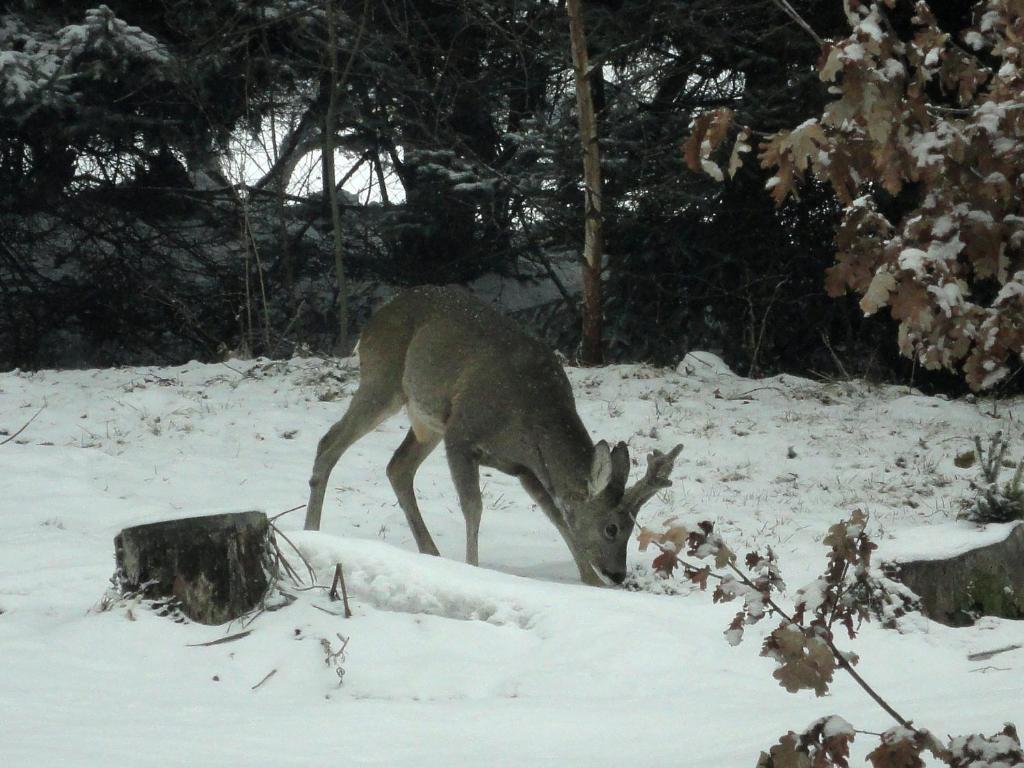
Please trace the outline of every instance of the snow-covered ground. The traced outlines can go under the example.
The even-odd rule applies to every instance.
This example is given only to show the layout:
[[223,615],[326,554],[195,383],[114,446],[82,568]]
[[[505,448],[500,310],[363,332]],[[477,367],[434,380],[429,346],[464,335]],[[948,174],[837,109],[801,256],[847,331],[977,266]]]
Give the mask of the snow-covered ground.
[[[40,409],[37,420],[0,451],[0,764],[6,768],[62,766],[549,766],[748,766],[786,730],[801,730],[819,716],[838,712],[860,729],[879,732],[893,723],[841,673],[829,697],[786,693],[771,677],[775,665],[757,654],[767,621],[734,648],[722,636],[736,606],[713,604],[706,593],[670,595],[583,587],[557,533],[511,478],[487,471],[479,569],[463,564],[464,528],[441,449],[420,470],[417,485],[424,516],[444,558],[419,556],[383,471],[408,424],[397,416],[355,445],[334,471],[321,533],[301,533],[301,510],[277,521],[329,581],[334,562],[343,561],[355,616],[347,621],[320,591],[303,592],[295,604],[257,617],[249,637],[218,645],[196,646],[240,630],[176,623],[129,604],[97,611],[113,569],[113,536],[125,526],[176,517],[253,508],[274,514],[304,503],[315,442],[343,410],[359,376],[351,363],[309,360],[153,368],[0,374],[0,429],[10,435]],[[824,384],[788,377],[754,381],[734,377],[709,358],[690,358],[679,372],[632,366],[570,371],[584,420],[597,437],[628,440],[639,476],[647,450],[685,443],[669,489],[643,509],[642,522],[714,520],[734,549],[774,547],[791,591],[822,571],[825,528],[859,506],[871,514],[870,530],[885,556],[959,549],[996,535],[955,519],[976,469],[960,470],[952,462],[974,434],[1005,430],[1019,452],[1024,403],[954,402],[858,383]],[[972,663],[967,654],[1024,642],[1024,624],[988,619],[969,629],[951,629],[912,615],[897,632],[866,624],[856,641],[842,643],[862,657],[859,669],[903,715],[939,734],[998,731],[1006,719],[1024,725],[1020,678],[1024,649]],[[349,638],[343,686],[325,660],[322,638],[338,646],[337,633]],[[851,764],[860,764],[873,739],[859,736]],[[631,564],[648,566],[652,556],[632,546]]]

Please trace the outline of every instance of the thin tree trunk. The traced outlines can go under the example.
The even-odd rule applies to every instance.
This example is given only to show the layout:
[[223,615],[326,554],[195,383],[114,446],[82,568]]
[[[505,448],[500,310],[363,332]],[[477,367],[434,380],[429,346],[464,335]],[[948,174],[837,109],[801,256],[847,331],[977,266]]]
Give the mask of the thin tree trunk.
[[[294,312],[296,304],[294,288],[294,263],[291,252],[287,229],[285,197],[286,193],[286,180],[282,177],[276,187],[278,223],[279,253],[284,269],[284,287],[287,306],[290,314]],[[271,137],[273,156],[273,164],[277,165],[280,159],[280,148],[277,136],[276,107],[273,88],[270,92],[271,102],[270,109]],[[268,47],[264,29],[264,51]]]
[[325,195],[329,206],[332,226],[334,263],[337,283],[338,336],[335,348],[336,354],[348,354],[348,311],[347,280],[345,271],[341,214],[335,178],[335,134],[337,118],[339,81],[337,47],[337,17],[335,0],[327,0],[329,38],[328,53],[330,57],[329,76],[329,90],[322,141],[323,182]]
[[580,136],[583,154],[585,197],[585,235],[583,277],[583,316],[581,362],[587,365],[597,365],[603,361],[602,327],[601,272],[603,245],[601,176],[597,126],[590,81],[588,55],[581,0],[567,0],[566,8],[569,19],[570,37],[574,69]]

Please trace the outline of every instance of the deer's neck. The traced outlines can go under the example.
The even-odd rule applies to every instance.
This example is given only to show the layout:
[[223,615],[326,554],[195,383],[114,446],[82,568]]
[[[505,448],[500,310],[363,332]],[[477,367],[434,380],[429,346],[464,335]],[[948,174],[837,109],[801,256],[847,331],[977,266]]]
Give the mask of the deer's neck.
[[589,480],[594,451],[593,442],[578,416],[574,412],[569,416],[546,420],[537,431],[537,453],[540,466],[536,468],[535,473],[549,494],[557,502],[566,503],[581,502],[587,499],[589,492]]

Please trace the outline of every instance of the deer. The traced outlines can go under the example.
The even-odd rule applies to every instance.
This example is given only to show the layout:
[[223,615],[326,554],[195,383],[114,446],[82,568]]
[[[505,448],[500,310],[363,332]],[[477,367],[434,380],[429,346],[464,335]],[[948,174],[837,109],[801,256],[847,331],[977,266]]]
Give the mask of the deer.
[[627,489],[630,461],[627,445],[619,441],[612,449],[604,439],[594,444],[577,411],[569,379],[553,351],[496,309],[485,304],[461,287],[424,286],[403,291],[372,316],[356,344],[361,380],[345,414],[319,440],[311,475],[305,530],[319,530],[329,475],[347,448],[405,407],[411,425],[385,471],[421,554],[440,555],[425,524],[414,493],[414,479],[419,466],[443,440],[448,466],[465,520],[467,564],[479,566],[479,530],[483,508],[479,475],[481,465],[517,478],[529,496],[555,526],[570,551],[583,584],[602,586],[622,584],[626,577],[627,547],[640,507],[670,483],[669,475],[682,446],[649,455],[646,475]]

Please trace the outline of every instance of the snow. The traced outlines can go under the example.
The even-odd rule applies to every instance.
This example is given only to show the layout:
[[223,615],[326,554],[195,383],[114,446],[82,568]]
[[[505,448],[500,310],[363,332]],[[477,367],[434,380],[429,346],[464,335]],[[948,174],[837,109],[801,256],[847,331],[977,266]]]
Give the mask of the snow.
[[858,43],[851,42],[844,45],[842,49],[842,59],[849,61],[859,61],[864,59],[865,55],[865,51],[862,45]]
[[[950,265],[956,261],[958,254],[965,248],[958,232],[951,240],[933,240],[928,243],[927,251],[914,247],[903,248],[898,257],[898,264],[900,269],[912,271],[919,278],[927,278],[931,269],[941,273],[946,273],[950,271]],[[954,283],[952,288],[942,288],[948,300],[956,303],[960,294],[959,288]]]
[[850,723],[841,717],[837,716],[833,716],[826,719],[822,734],[825,739],[831,738],[842,735],[850,736],[852,739],[855,735],[855,729]]
[[1014,274],[1012,279],[1002,286],[994,302],[994,306],[1002,306],[1015,299],[1019,301],[1024,300],[1024,271],[1019,271]]
[[872,7],[870,14],[864,17],[855,27],[855,32],[863,33],[867,37],[875,42],[881,42],[883,39],[883,34],[879,24],[879,17],[877,8]]
[[960,282],[950,281],[937,285],[929,285],[926,290],[935,298],[935,304],[939,307],[946,317],[951,317],[955,309],[958,309],[964,305],[963,292]]
[[964,41],[973,51],[980,51],[986,46],[986,41],[983,35],[973,30],[969,30],[964,36]]
[[802,587],[796,591],[796,598],[798,603],[802,602],[807,615],[813,615],[825,600],[829,584],[825,578],[819,578]]
[[881,72],[883,79],[891,81],[904,77],[906,73],[904,66],[899,60],[890,58],[884,62]]
[[[892,721],[840,672],[828,698],[786,693],[771,676],[774,664],[758,654],[771,620],[745,628],[747,638],[735,648],[723,636],[738,604],[713,605],[709,595],[683,588],[666,594],[582,587],[564,543],[511,477],[485,471],[480,569],[463,564],[464,528],[441,449],[427,460],[416,480],[420,504],[443,558],[419,556],[383,473],[408,424],[396,415],[350,449],[332,477],[321,533],[301,532],[301,510],[277,521],[327,583],[335,562],[343,562],[355,616],[346,621],[320,590],[300,592],[294,605],[256,617],[246,638],[214,646],[195,646],[241,629],[179,624],[127,603],[97,611],[113,569],[113,536],[124,526],[184,516],[256,508],[275,514],[304,503],[314,445],[341,413],[359,378],[353,362],[298,359],[155,368],[0,373],[0,429],[10,435],[40,412],[21,435],[0,447],[4,492],[0,496],[0,760],[5,768],[194,765],[300,766],[334,763],[391,766],[617,766],[641,762],[727,766],[750,765],[783,734],[835,713],[860,730],[884,731]],[[772,546],[791,591],[814,581],[826,565],[821,539],[828,527],[857,507],[869,513],[868,533],[881,545],[874,562],[910,551],[952,551],[999,537],[1002,527],[983,529],[955,519],[977,470],[955,468],[954,456],[997,428],[1019,434],[1024,401],[973,403],[926,397],[902,387],[877,387],[858,382],[818,383],[790,376],[744,380],[709,353],[692,353],[679,372],[631,365],[569,370],[583,419],[596,437],[627,440],[641,476],[646,452],[684,442],[670,488],[643,508],[640,522],[654,528],[673,515],[686,527],[709,518],[736,553]],[[1024,651],[1006,652],[993,664],[967,661],[967,653],[1024,643],[1024,624],[993,619],[957,631],[911,615],[894,631],[868,624],[841,648],[860,655],[859,671],[915,724],[941,734],[994,733],[1008,720],[1024,723],[1018,680]],[[343,686],[326,660],[322,639],[338,647],[338,633],[348,638]],[[858,733],[850,764],[862,763],[873,738]],[[630,565],[648,572],[652,554],[632,545]]]
[[907,270],[915,273],[919,277],[927,276],[927,268],[929,261],[927,253],[919,248],[911,247],[902,249],[898,257],[898,264],[901,270]]
[[1000,127],[1000,123],[1006,114],[1006,104],[1000,103],[993,100],[988,100],[981,103],[974,111],[974,115],[977,125],[993,136],[1001,133]]
[[943,214],[936,219],[932,225],[932,233],[935,238],[944,239],[958,227],[952,216],[947,214]]
[[679,364],[676,369],[676,373],[701,382],[716,383],[724,379],[736,380],[736,376],[721,358],[709,352],[700,351],[688,353]]
[[936,165],[944,162],[946,149],[955,134],[953,127],[948,123],[940,123],[934,131],[929,131],[913,134],[908,141],[908,149],[918,168],[925,168],[931,165]]

